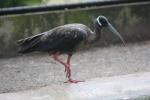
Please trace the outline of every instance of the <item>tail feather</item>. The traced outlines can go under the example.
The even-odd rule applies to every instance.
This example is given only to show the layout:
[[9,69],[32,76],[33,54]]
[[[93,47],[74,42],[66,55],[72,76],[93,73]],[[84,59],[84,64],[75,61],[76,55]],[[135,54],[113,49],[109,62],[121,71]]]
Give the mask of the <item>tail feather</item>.
[[21,53],[28,53],[34,51],[35,51],[36,47],[38,44],[39,42],[40,44],[41,39],[40,41],[40,37],[43,35],[41,34],[33,36],[23,39],[19,40],[18,39],[17,43],[19,47],[19,48],[18,52]]
[[18,46],[28,44],[28,42],[32,41],[32,40],[42,36],[44,34],[39,34],[37,35],[36,35],[22,39],[21,39],[17,41],[17,45],[20,45]]

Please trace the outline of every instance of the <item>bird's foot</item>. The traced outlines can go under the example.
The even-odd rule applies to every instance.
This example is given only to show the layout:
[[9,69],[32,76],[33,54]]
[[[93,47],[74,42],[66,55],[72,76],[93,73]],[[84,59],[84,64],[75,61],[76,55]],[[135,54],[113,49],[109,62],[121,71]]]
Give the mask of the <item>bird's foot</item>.
[[65,82],[63,83],[74,83],[85,82],[83,81],[70,79]]

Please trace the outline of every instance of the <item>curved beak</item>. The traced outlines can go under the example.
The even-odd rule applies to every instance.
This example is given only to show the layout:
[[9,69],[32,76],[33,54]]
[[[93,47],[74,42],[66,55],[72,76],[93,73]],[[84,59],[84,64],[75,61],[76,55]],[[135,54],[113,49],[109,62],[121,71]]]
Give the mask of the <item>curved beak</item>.
[[110,31],[118,36],[122,42],[125,47],[126,43],[125,41],[118,31],[117,31],[109,22],[107,27]]

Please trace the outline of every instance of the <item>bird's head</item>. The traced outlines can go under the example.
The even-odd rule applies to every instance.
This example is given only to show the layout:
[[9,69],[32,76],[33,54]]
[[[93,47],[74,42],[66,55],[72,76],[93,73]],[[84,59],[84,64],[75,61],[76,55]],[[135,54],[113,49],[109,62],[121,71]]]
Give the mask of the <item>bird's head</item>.
[[109,23],[107,18],[104,16],[99,16],[96,20],[96,21],[99,26],[100,27],[104,27],[108,26],[108,22]]
[[97,25],[101,28],[105,27],[110,31],[115,34],[120,38],[124,45],[126,44],[123,38],[117,30],[113,27],[105,16],[98,16],[96,20]]

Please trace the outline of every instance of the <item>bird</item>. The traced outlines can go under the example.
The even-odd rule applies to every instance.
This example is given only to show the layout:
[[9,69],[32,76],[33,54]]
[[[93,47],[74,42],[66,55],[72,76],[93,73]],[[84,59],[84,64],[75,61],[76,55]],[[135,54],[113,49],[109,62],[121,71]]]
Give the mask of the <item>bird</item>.
[[[66,24],[64,25],[58,26],[47,31],[42,33],[18,40],[17,42],[18,48],[19,46],[18,52],[24,54],[34,52],[36,51],[41,52],[47,52],[52,55],[53,59],[64,66],[65,68],[66,76],[67,80],[66,83],[74,83],[83,82],[85,81],[75,80],[73,79],[71,73],[71,67],[70,69],[71,64],[70,63],[72,55],[79,50],[87,48],[94,43],[96,43],[101,37],[101,31],[103,28],[107,28],[108,29],[113,33],[117,35],[123,43],[125,46],[125,41],[118,31],[113,27],[105,16],[101,15],[95,19],[94,26],[94,31],[93,31],[87,26],[83,24],[79,23]],[[62,54],[67,54],[67,58],[66,62],[61,60],[59,57]]]

